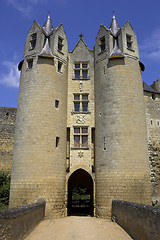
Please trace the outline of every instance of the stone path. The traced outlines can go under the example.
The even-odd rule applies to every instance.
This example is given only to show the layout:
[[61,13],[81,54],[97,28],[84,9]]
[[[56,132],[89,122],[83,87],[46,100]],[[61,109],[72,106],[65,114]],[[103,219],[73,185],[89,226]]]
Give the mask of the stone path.
[[131,240],[131,237],[118,225],[117,224],[105,219],[101,219],[92,217],[82,217],[70,216],[72,217],[67,217],[59,219],[49,219],[44,221],[40,223],[37,227],[29,236],[24,239],[26,240]]

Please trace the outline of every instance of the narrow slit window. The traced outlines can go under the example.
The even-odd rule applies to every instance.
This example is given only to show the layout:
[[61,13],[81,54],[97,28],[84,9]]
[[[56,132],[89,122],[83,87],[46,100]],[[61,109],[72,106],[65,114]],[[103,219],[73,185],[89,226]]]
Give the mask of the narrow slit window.
[[156,99],[156,95],[154,94],[152,94],[152,99],[155,100]]
[[55,108],[58,108],[59,106],[59,101],[57,100],[55,100]]
[[59,137],[56,137],[56,149],[58,147],[59,143]]
[[58,61],[58,72],[62,72],[62,63]]
[[104,151],[106,151],[106,138],[104,136]]
[[92,138],[92,143],[95,143],[95,128],[92,128],[92,133],[91,140]]

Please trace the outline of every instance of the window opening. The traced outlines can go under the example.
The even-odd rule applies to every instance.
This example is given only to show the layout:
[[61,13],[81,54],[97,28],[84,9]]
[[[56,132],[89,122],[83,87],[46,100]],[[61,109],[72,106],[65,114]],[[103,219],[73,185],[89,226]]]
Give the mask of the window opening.
[[74,78],[77,79],[88,79],[88,64],[86,63],[79,62],[81,63],[75,63],[74,68]]
[[28,68],[31,69],[32,69],[33,65],[33,59],[29,60],[28,61]]
[[58,108],[59,106],[59,101],[57,100],[55,100],[55,108]]
[[36,45],[37,33],[35,33],[31,35],[30,46],[31,49],[34,49]]
[[78,63],[79,64],[75,64],[75,68],[80,68],[80,64]]
[[156,95],[154,94],[152,94],[152,99],[155,100],[156,99]]
[[59,141],[59,137],[56,137],[56,149],[58,147]]
[[58,37],[58,50],[61,51],[62,51],[63,45],[63,39],[60,37]]
[[101,39],[100,37],[100,51],[103,52],[104,51],[106,47],[105,46],[105,37],[104,35]]
[[74,127],[74,147],[81,148],[87,148],[88,146],[88,127]]
[[106,150],[106,138],[104,136],[104,150]]
[[63,72],[61,71],[62,69],[62,63],[58,61],[58,72]]
[[88,101],[89,103],[88,98],[88,94],[74,94],[74,112],[88,112]]
[[126,36],[127,46],[128,49],[132,49],[132,36],[131,36],[127,34]]

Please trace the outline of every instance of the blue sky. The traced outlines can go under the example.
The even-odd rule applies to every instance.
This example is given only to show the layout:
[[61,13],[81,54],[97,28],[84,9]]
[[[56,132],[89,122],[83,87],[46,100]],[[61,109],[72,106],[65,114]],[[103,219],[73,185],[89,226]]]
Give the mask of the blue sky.
[[1,38],[0,41],[0,106],[17,107],[18,96],[19,74],[17,67],[18,63],[23,59],[23,52],[25,40],[28,32],[35,18],[41,26],[43,26],[47,17],[49,10],[50,12],[53,26],[56,27],[61,23],[63,24],[69,43],[69,50],[72,50],[79,39],[79,34],[82,32],[84,36],[83,38],[90,49],[93,49],[95,43],[95,39],[101,23],[102,24],[109,28],[112,18],[112,12],[115,11],[116,18],[120,26],[123,26],[127,20],[130,22],[137,36],[140,54],[140,59],[144,64],[146,69],[142,76],[144,81],[149,85],[159,77],[160,73],[160,0],[135,0],[131,1],[127,0],[114,0],[110,1],[104,0],[99,1],[91,0],[9,0],[1,0],[0,5]]

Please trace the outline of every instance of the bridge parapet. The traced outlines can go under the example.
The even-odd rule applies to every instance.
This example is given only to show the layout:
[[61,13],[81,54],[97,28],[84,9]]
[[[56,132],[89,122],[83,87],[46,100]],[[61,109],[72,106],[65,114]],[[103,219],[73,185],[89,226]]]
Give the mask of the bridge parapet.
[[160,239],[160,209],[147,205],[140,204],[129,202],[117,200],[113,200],[112,203],[112,221],[114,221],[118,224],[135,240],[156,240]]
[[23,206],[0,211],[0,239],[11,240],[18,240],[22,239],[30,233],[44,218],[45,216],[45,203],[37,203],[24,206]]

